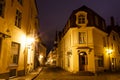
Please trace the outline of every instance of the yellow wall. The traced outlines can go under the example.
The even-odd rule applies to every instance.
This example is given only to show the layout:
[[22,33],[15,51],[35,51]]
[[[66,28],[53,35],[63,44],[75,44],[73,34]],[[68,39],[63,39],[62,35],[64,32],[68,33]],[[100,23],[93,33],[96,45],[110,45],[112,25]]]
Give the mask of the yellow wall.
[[[87,53],[88,59],[88,65],[86,65],[85,70],[88,71],[95,72],[99,70],[99,69],[102,70],[104,69],[104,67],[102,68],[98,68],[96,61],[95,63],[96,59],[96,55],[103,54],[104,57],[105,48],[104,50],[103,41],[103,37],[105,37],[106,39],[107,35],[105,32],[104,32],[94,27],[86,27],[82,28],[70,28],[67,32],[63,37],[58,47],[58,50],[62,49],[61,50],[62,53],[59,53],[61,51],[58,51],[58,55],[59,54],[63,56],[64,57],[60,57],[63,58],[63,65],[62,67],[67,70],[71,72],[78,72],[79,70],[79,56],[78,52],[79,50],[81,51],[85,51]],[[78,32],[81,32],[82,31],[86,32],[86,44],[78,44]],[[70,60],[70,67],[67,66],[68,62],[67,64],[67,52],[68,52],[71,51],[72,53]],[[90,52],[89,49],[76,49],[79,47],[88,47],[92,49]]]
[[[11,45],[12,42],[15,42],[20,44],[19,57],[17,69],[17,71],[25,70],[26,64],[27,66],[27,62],[26,60],[28,59],[24,59],[28,57],[27,54],[26,45],[26,41],[28,36],[34,37],[36,33],[35,30],[36,32],[36,27],[35,23],[37,15],[39,14],[37,14],[36,3],[35,5],[34,0],[23,0],[23,5],[21,5],[16,1],[18,0],[5,0],[6,4],[5,2],[5,13],[4,18],[1,18],[0,16],[0,32],[8,35],[12,37],[7,38],[3,38],[2,36],[2,46],[0,54],[0,74],[5,73],[9,73],[9,72],[12,67],[10,69],[10,66],[12,62]],[[16,27],[15,24],[16,9],[17,9],[22,13],[22,17],[21,28]],[[32,69],[34,69],[34,61],[35,43],[33,43],[32,49],[33,49],[31,53],[32,53],[31,57],[32,56],[31,60],[32,64]],[[13,5],[12,3],[11,1],[13,1]]]

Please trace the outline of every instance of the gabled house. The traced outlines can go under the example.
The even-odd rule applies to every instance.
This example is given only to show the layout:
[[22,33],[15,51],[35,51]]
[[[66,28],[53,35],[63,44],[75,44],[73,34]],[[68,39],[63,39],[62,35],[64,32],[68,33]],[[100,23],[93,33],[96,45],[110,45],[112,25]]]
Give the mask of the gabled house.
[[85,6],[83,6],[73,11],[66,23],[65,26],[62,31],[58,34],[59,36],[57,42],[58,42],[57,46],[57,50],[58,60],[57,59],[58,66],[59,66],[68,71],[75,73],[81,71],[89,71],[95,73],[101,71],[109,70],[109,54],[107,53],[108,47],[108,34],[106,31],[106,24],[104,19],[99,15],[95,12],[89,8]]

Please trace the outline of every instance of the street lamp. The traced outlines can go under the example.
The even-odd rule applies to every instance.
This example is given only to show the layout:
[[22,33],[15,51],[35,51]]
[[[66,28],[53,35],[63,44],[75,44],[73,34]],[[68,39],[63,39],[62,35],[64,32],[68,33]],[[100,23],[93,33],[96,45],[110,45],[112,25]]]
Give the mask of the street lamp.
[[32,44],[35,40],[33,37],[28,37],[27,39],[27,43],[28,45]]
[[108,55],[109,55],[109,68],[111,71],[111,65],[110,54],[112,54],[113,50],[112,49],[108,49],[106,50]]
[[108,49],[106,50],[108,54],[110,54],[114,51],[112,49]]

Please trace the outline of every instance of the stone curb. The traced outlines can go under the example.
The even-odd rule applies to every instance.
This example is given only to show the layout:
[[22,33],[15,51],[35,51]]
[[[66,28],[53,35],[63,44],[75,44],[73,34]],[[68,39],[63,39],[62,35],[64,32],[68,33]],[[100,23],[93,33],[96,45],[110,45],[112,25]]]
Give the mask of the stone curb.
[[33,80],[39,75],[43,68],[42,67],[39,71],[32,79]]

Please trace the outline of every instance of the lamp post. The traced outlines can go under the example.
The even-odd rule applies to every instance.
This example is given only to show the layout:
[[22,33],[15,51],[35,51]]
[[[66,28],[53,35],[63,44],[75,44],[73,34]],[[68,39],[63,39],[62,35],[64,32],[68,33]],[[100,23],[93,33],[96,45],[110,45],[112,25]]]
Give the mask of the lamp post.
[[111,70],[111,65],[110,54],[112,54],[113,50],[111,49],[107,49],[107,53],[109,56],[109,70]]

